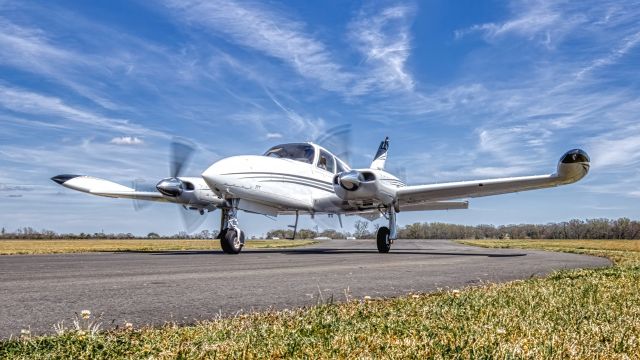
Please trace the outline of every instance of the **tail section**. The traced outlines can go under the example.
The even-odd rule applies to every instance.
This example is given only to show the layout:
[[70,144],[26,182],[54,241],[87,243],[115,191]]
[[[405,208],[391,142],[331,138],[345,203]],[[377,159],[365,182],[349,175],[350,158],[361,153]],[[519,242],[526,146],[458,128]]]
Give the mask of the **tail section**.
[[389,138],[385,136],[385,139],[381,142],[377,152],[370,166],[371,169],[383,170],[386,162],[389,145]]

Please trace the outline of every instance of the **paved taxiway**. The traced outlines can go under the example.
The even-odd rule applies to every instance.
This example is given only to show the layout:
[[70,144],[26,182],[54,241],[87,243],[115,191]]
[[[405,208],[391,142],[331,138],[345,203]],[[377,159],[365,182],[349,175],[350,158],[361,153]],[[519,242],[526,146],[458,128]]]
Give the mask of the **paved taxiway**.
[[497,282],[542,275],[556,269],[606,266],[610,263],[605,259],[580,255],[528,250],[482,249],[439,240],[398,240],[389,254],[378,254],[374,240],[332,240],[301,248],[257,250],[244,250],[239,256],[225,255],[218,251],[188,251],[145,253],[138,252],[0,256],[0,339],[20,334],[21,329],[29,328],[36,334],[53,332],[52,325],[63,320],[69,326],[74,312],[89,309],[95,314],[102,314],[103,329],[130,322],[137,326],[173,321],[183,323],[246,311],[270,308],[280,309],[316,304],[319,298],[343,301],[346,293],[357,298],[367,295],[375,297],[434,291],[439,288],[454,288],[486,282]]

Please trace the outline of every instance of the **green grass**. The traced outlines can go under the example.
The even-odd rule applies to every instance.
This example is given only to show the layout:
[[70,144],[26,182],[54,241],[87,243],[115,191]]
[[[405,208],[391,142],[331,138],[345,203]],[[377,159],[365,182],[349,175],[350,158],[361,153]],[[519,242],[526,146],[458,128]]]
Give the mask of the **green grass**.
[[[547,278],[522,280],[504,284],[487,284],[477,287],[382,300],[353,300],[339,304],[327,304],[301,310],[259,313],[203,322],[194,326],[180,327],[168,324],[164,327],[109,331],[92,336],[71,332],[58,336],[17,339],[0,343],[0,358],[42,359],[47,358],[285,358],[451,358],[474,359],[480,358],[587,359],[640,359],[640,264],[637,250],[626,248],[633,243],[609,244],[603,247],[600,241],[578,245],[562,241],[547,244],[528,242],[526,246],[542,248],[554,247],[558,250],[592,252],[613,257],[618,265],[604,269],[580,270],[557,272]],[[517,246],[521,243],[501,243],[473,243],[485,246]]]
[[[25,239],[27,240],[0,240],[0,255],[39,254],[95,252],[149,251],[147,252],[164,251],[195,250],[215,250],[220,249],[219,240],[194,240],[172,239],[89,239],[35,240]],[[276,248],[300,246],[316,243],[311,240],[247,240],[245,248]]]

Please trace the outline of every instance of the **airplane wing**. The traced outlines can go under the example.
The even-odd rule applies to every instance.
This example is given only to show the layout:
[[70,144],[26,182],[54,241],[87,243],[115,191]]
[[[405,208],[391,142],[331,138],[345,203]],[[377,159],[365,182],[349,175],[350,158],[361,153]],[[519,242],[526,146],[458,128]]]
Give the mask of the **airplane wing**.
[[133,188],[129,191],[90,191],[89,193],[100,196],[118,198],[124,198],[137,200],[156,201],[167,202],[166,198],[163,197],[160,193],[156,192],[151,192],[135,191]]
[[158,192],[148,191],[136,191],[135,189],[107,180],[88,176],[63,174],[53,177],[53,181],[65,187],[75,190],[95,195],[116,198],[121,198],[165,202],[169,201]]
[[[407,211],[424,211],[445,210],[468,209],[469,203],[468,201],[425,201],[427,202],[406,203],[402,203],[399,208],[400,212]],[[374,210],[360,211],[347,212],[345,216],[359,216],[370,221],[374,221],[380,218],[382,215],[379,210],[375,209]]]
[[557,171],[553,174],[545,175],[516,177],[456,182],[402,187],[398,189],[396,194],[398,203],[400,207],[426,202],[479,197],[539,189],[558,186],[575,182],[579,180],[587,174],[589,169],[589,157],[584,151],[577,149],[565,153],[558,163]]

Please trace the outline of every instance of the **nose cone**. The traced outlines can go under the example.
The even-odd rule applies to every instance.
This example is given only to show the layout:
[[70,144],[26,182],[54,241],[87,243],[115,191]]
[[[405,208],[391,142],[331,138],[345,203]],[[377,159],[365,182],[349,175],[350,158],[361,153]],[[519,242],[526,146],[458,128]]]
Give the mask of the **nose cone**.
[[245,171],[250,169],[242,169],[242,164],[246,162],[243,156],[237,156],[233,157],[227,158],[218,161],[213,164],[206,170],[201,175],[210,188],[217,193],[219,193],[230,185],[230,176],[236,173]]
[[51,180],[61,185],[62,185],[67,181],[80,176],[81,175],[64,174],[60,174],[62,175],[58,175],[51,178]]
[[346,190],[350,191],[354,191],[358,189],[360,185],[364,180],[362,174],[357,171],[353,170],[339,175],[338,180],[341,186]]
[[252,155],[245,155],[241,156],[235,156],[222,159],[213,164],[201,174],[204,180],[210,188],[219,195],[223,195],[226,193],[230,193],[233,188],[237,189],[243,187],[249,186],[255,182],[251,177],[257,174],[270,173],[277,172],[285,165],[284,160],[262,156]]

